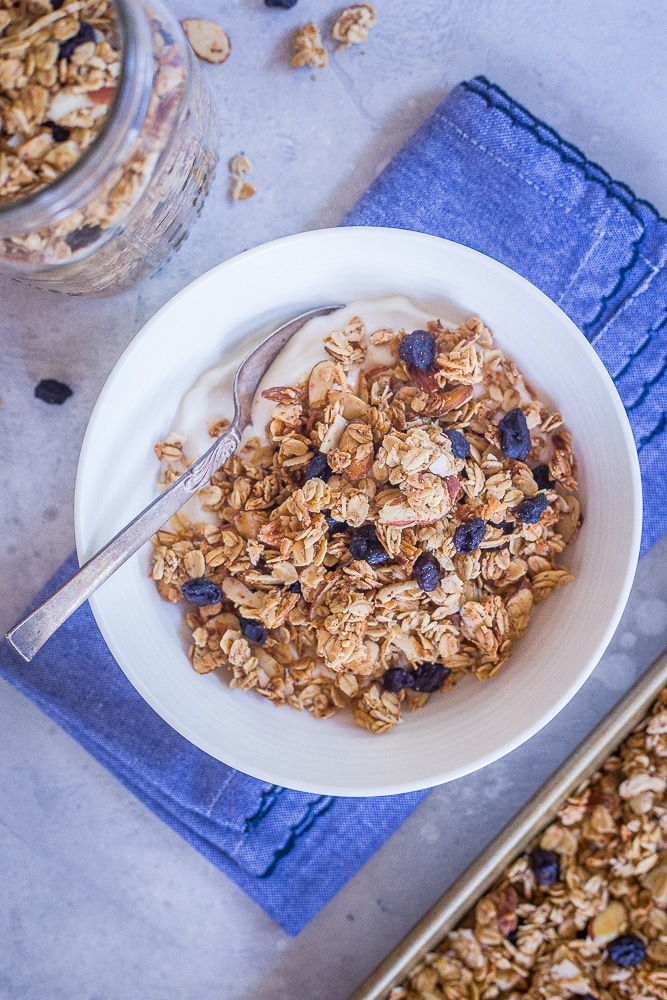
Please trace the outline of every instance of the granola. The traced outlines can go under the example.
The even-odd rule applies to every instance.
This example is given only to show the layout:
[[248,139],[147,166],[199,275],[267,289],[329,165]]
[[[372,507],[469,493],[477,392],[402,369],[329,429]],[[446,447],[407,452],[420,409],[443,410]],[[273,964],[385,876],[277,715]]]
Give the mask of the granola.
[[[270,402],[269,418],[198,495],[206,524],[181,513],[154,537],[152,576],[166,601],[181,601],[183,586],[196,597],[197,581],[218,585],[218,603],[187,607],[186,617],[193,636],[188,656],[200,674],[226,667],[232,688],[253,689],[272,702],[308,710],[321,719],[348,708],[357,724],[380,733],[401,722],[403,709],[421,707],[436,690],[445,693],[463,677],[492,678],[508,660],[515,641],[525,633],[533,605],[573,579],[558,560],[566,544],[575,538],[581,520],[574,452],[560,415],[538,399],[477,316],[452,329],[433,318],[424,331],[386,328],[368,330],[356,315],[324,337],[322,358],[295,384],[268,387],[261,395]],[[174,433],[155,450],[166,469],[165,483],[173,481],[188,465],[183,438]],[[520,457],[507,455],[519,445],[506,426],[523,427]],[[428,365],[414,347],[431,346]],[[209,431],[215,437],[225,424],[218,419]]]
[[115,93],[121,67],[114,8],[107,0],[67,0],[55,10],[49,0],[0,0],[0,204],[35,193],[69,170],[91,144],[103,123]]
[[296,30],[291,40],[292,58],[291,65],[296,68],[307,66],[314,68],[324,68],[327,64],[328,59],[326,50],[323,45],[319,28],[314,23],[310,22]]
[[200,71],[171,24],[153,11],[149,3],[140,4],[140,17],[147,17],[151,50],[142,53],[152,71],[144,94],[145,112],[132,126],[122,153],[115,149],[101,166],[89,158],[79,188],[54,210],[49,204],[25,205],[26,196],[48,197],[50,185],[67,183],[71,169],[85,169],[84,154],[95,144],[115,138],[115,96],[122,73],[120,36],[111,0],[65,0],[53,9],[49,0],[0,0],[0,205],[22,204],[34,214],[31,223],[5,223],[0,241],[0,270],[39,286],[81,294],[125,290],[150,271],[179,244],[207,192],[215,162],[216,114]]
[[586,997],[596,1000],[667,1000],[667,692],[664,688],[651,711],[598,772],[563,803],[556,818],[477,903],[470,914],[413,968],[406,982],[390,991],[389,1000],[505,1000]]

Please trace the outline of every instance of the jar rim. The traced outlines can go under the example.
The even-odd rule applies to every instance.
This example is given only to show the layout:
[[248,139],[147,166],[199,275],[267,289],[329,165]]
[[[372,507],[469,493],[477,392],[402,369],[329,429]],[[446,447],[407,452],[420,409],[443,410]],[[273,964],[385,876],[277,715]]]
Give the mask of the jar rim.
[[121,69],[114,97],[99,132],[90,145],[70,168],[52,182],[32,194],[0,204],[0,238],[21,234],[44,225],[46,214],[50,224],[62,219],[91,197],[99,186],[98,172],[101,168],[108,169],[126,159],[128,148],[134,145],[148,109],[153,70],[151,29],[143,3],[132,0],[108,0],[115,9],[120,37]]

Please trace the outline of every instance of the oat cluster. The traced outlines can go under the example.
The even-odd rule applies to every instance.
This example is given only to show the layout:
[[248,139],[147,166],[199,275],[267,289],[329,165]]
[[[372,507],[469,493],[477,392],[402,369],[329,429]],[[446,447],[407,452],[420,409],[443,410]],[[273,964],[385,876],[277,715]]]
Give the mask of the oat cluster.
[[[350,5],[339,13],[332,27],[332,38],[338,42],[339,51],[353,44],[361,44],[368,40],[368,32],[376,24],[376,12],[372,5],[365,3]],[[312,21],[296,30],[291,40],[292,56],[292,67],[299,68],[305,66],[313,68],[324,68],[328,61],[328,55],[322,39],[319,27]]]
[[[533,605],[573,578],[557,559],[580,525],[575,458],[561,416],[537,398],[478,317],[449,330],[436,319],[427,325],[435,360],[424,370],[398,356],[414,333],[386,328],[369,333],[357,316],[343,329],[332,331],[324,340],[325,359],[295,385],[270,388],[263,394],[276,404],[264,443],[255,437],[236,453],[199,494],[202,507],[214,515],[215,523],[192,523],[182,513],[155,537],[152,575],[163,598],[179,602],[186,580],[213,582],[221,588],[218,603],[186,610],[193,641],[188,656],[200,674],[224,666],[234,688],[252,689],[277,704],[306,709],[322,719],[349,707],[357,724],[380,733],[402,721],[402,709],[421,707],[435,690],[446,691],[468,674],[485,681],[499,671],[527,626]],[[503,454],[499,422],[509,413],[524,415],[529,438],[524,461]],[[185,469],[184,442],[173,436],[156,448],[170,483]],[[383,346],[385,363],[367,360],[368,345]],[[534,510],[532,522],[519,514],[527,504]],[[209,429],[217,437],[225,423],[223,419]]]
[[[389,1000],[534,1000],[578,998],[597,1000],[667,1000],[667,688],[648,715],[596,775],[562,805],[557,817],[531,848],[514,862],[458,929],[453,931],[413,969],[406,984],[392,989]],[[548,873],[541,863],[543,857],[555,856]]]
[[368,31],[376,24],[376,14],[374,8],[369,3],[362,3],[353,5],[343,10],[339,15],[332,29],[332,37],[339,42],[339,50],[346,48],[351,44],[362,44],[368,40]]

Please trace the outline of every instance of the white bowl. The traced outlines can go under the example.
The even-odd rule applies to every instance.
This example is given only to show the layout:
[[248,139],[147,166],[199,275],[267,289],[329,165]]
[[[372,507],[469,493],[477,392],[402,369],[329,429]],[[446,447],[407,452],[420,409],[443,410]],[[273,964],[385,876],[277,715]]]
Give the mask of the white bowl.
[[382,736],[368,733],[341,713],[327,721],[269,703],[255,694],[230,690],[218,674],[197,675],[187,659],[181,608],[163,602],[149,577],[150,544],[121,568],[91,599],[92,610],[109,648],[134,687],[173,728],[210,755],[256,777],[293,788],[337,795],[370,795],[396,793],[437,785],[478,769],[512,750],[537,732],[571,699],[596,665],[613,634],[629,593],[640,548],[641,499],[638,461],[627,418],[608,373],[580,331],[549,298],[513,271],[474,250],[429,235],[379,228],[342,228],[295,235],[255,248],[217,266],[180,292],[145,325],[115,366],[93,412],[81,452],[76,489],[76,530],[79,559],[86,560],[154,497],[158,468],[152,446],[168,433],[181,398],[199,375],[242,341],[314,306],[401,293],[436,314],[443,305],[462,319],[477,313],[543,397],[561,411],[572,434],[579,465],[584,527],[563,558],[576,580],[537,606],[527,632],[498,676],[484,683],[469,678]]

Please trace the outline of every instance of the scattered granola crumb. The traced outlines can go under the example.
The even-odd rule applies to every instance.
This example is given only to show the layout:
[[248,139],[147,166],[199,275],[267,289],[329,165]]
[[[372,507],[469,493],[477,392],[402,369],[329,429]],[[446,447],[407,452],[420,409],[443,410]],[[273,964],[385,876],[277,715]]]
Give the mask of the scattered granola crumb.
[[248,159],[241,154],[234,157],[230,160],[229,167],[232,183],[230,196],[233,201],[246,200],[256,194],[256,190],[252,184],[244,179],[244,174],[249,173],[252,169],[252,165]]
[[368,31],[376,24],[376,13],[372,5],[365,3],[352,5],[341,12],[332,28],[332,37],[340,43],[338,47],[339,51],[346,48],[351,44],[360,44],[368,40]]
[[231,45],[228,36],[221,26],[214,22],[201,19],[185,19],[181,23],[187,38],[193,50],[198,57],[208,62],[216,64],[224,63],[230,55]]
[[[665,845],[667,806],[667,687],[649,712],[606,763],[561,805],[556,818],[503,873],[490,891],[481,897],[460,926],[451,931],[412,968],[406,981],[389,992],[387,1000],[490,1000],[500,997],[510,1000],[577,1000],[667,1000],[667,852]],[[549,878],[541,878],[534,861],[535,856],[555,858]]]
[[319,28],[314,23],[310,22],[297,30],[292,39],[292,66],[296,68],[307,66],[315,68],[324,68],[327,64],[327,53],[323,46]]

